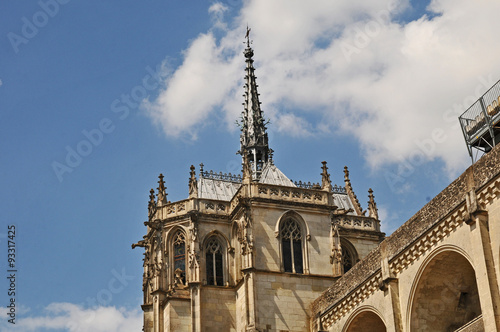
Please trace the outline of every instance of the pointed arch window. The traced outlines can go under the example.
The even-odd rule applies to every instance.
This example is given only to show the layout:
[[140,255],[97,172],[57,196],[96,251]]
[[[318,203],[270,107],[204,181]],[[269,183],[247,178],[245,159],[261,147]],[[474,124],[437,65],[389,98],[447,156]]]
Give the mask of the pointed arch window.
[[356,250],[352,244],[348,241],[344,239],[341,240],[342,260],[342,265],[343,273],[345,273],[351,269],[357,262],[358,260],[358,256]]
[[303,274],[303,259],[302,244],[303,238],[301,229],[297,221],[293,219],[286,219],[280,226],[280,236],[281,240],[283,264],[283,268],[285,272],[289,272]]
[[183,284],[186,285],[186,242],[185,235],[182,231],[178,231],[173,238],[173,249],[174,253],[173,272],[174,276],[179,272],[180,278]]
[[344,273],[351,269],[354,264],[352,253],[344,247],[342,249],[342,261],[343,269]]
[[224,286],[224,276],[223,247],[221,243],[217,237],[213,236],[208,241],[205,249],[206,267],[206,279],[208,285]]

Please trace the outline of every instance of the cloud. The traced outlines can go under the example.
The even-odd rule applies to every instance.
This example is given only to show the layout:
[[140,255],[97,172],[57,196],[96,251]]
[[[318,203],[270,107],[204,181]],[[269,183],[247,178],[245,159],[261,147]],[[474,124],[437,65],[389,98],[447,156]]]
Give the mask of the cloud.
[[228,7],[223,4],[219,2],[215,2],[209,7],[208,11],[212,18],[213,24],[213,28],[217,28],[219,29],[226,30],[227,27],[224,21],[224,15],[225,13],[228,9]]
[[295,115],[290,113],[284,114],[279,114],[272,123],[276,123],[275,128],[280,132],[284,132],[293,137],[306,137],[312,135],[312,128],[311,124],[306,121],[306,120]]
[[[142,330],[142,314],[137,310],[133,310],[129,311],[123,308],[109,307],[99,307],[90,309],[86,309],[78,305],[67,303],[52,303],[45,308],[43,315],[27,315],[30,313],[29,309],[24,308],[21,313],[18,309],[15,327],[15,331],[20,331],[24,332],[33,331],[38,331],[47,329],[54,330],[61,330],[73,332],[96,332],[100,331],[105,332],[133,332]],[[0,330],[5,331],[12,330],[13,325],[3,319],[0,323]],[[2,317],[8,317],[6,308],[0,309]]]
[[[434,0],[430,3],[426,12],[416,19],[406,22],[403,15],[411,9],[408,1],[366,1],[362,2],[319,0],[304,2],[252,0],[245,3],[238,15],[225,25],[235,28],[225,30],[222,37],[216,38],[211,31],[199,35],[184,52],[183,63],[171,73],[157,99],[145,102],[143,106],[169,137],[186,136],[195,138],[198,130],[212,119],[224,119],[230,129],[241,111],[243,69],[242,42],[247,22],[251,22],[255,64],[263,110],[280,132],[308,136],[313,128],[324,127],[353,137],[358,141],[368,165],[375,169],[385,164],[438,159],[443,161],[449,174],[453,176],[469,162],[457,117],[499,78],[500,69],[496,60],[500,55],[500,46],[496,41],[496,32],[500,26],[495,14],[500,10],[499,1]],[[209,11],[218,18],[214,24],[220,26],[225,6],[214,3]]]
[[1,79],[0,80],[0,88],[3,84],[3,83]]
[[388,236],[398,228],[402,225],[402,221],[398,214],[394,212],[389,212],[389,210],[387,206],[382,206],[378,208],[378,212],[380,223],[382,233],[383,232]]

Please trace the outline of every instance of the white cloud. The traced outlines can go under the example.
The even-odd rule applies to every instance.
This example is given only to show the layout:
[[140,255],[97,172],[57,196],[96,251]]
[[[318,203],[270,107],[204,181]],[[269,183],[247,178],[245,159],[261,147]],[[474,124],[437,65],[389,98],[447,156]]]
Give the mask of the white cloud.
[[209,8],[208,12],[211,14],[214,28],[220,28],[218,29],[226,30],[227,27],[224,21],[224,14],[228,9],[228,7],[223,4],[219,2],[214,2]]
[[289,135],[293,137],[304,137],[312,135],[312,125],[302,118],[290,113],[282,114],[277,115],[277,116],[273,122],[274,125],[279,132],[284,132]]
[[396,213],[389,213],[389,211],[387,207],[382,206],[378,208],[378,212],[380,223],[382,233],[383,232],[388,236],[400,226],[402,222],[399,217]]
[[[9,324],[5,318],[0,323],[0,330],[4,331],[11,330],[26,332],[44,330],[48,329],[53,330],[61,330],[73,332],[114,332],[133,332],[142,330],[142,314],[137,310],[126,311],[126,309],[113,307],[100,307],[89,309],[70,303],[52,303],[45,308],[44,315],[27,315],[30,313],[29,309],[18,310],[15,325]],[[0,311],[2,317],[8,317],[6,309],[2,308]]]
[[[242,42],[247,22],[251,24],[256,70],[263,109],[280,131],[304,135],[308,135],[312,128],[326,127],[346,133],[358,140],[368,164],[375,169],[384,164],[405,161],[442,159],[452,176],[468,162],[462,134],[458,127],[458,115],[497,80],[500,73],[497,59],[500,55],[500,47],[496,41],[496,32],[500,26],[495,14],[500,10],[499,1],[472,2],[464,0],[433,0],[428,9],[434,12],[406,24],[393,19],[409,6],[408,1],[366,1],[362,2],[319,0],[304,2],[253,0],[245,3],[239,15],[227,25],[235,28],[226,30],[218,41],[210,31],[194,40],[184,53],[184,63],[167,78],[166,86],[157,99],[144,104],[149,113],[163,128],[166,134],[175,137],[185,135],[196,137],[197,130],[218,111],[231,128],[241,110],[243,69]],[[210,6],[210,12],[219,16],[227,10],[220,3]],[[312,118],[321,118],[323,123],[307,123]],[[301,109],[301,114],[292,114],[291,110]],[[214,24],[222,24],[219,18]]]
[[3,83],[1,79],[0,80],[0,88],[3,84]]

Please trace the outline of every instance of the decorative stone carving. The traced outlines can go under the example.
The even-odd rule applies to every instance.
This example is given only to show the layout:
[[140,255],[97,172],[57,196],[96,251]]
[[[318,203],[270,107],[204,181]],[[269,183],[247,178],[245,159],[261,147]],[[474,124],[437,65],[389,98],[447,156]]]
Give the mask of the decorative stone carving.
[[182,274],[182,270],[178,268],[174,271],[174,286],[178,288],[184,288],[186,287],[183,281]]
[[369,194],[368,209],[369,217],[371,217],[377,220],[378,220],[378,211],[376,203],[374,199],[373,191],[371,188],[368,190]]
[[190,168],[189,188],[189,198],[197,198],[198,196],[198,186],[196,176],[195,169],[194,165],[191,165]]
[[327,162],[323,160],[322,165],[322,170],[321,177],[322,175],[321,189],[327,191],[327,192],[331,192],[332,190],[332,186],[330,178],[330,174],[328,172]]
[[362,209],[358,199],[354,192],[350,182],[349,175],[349,171],[347,166],[344,167],[344,171],[345,177],[344,176],[345,183],[345,187],[346,191],[354,206],[354,207],[356,214],[360,216],[365,214],[365,213]]
[[200,282],[199,259],[199,253],[198,228],[196,223],[192,221],[189,230],[189,235],[188,256],[189,278],[189,282]]
[[330,263],[333,264],[333,276],[340,276],[342,273],[342,251],[340,239],[339,228],[338,222],[332,220],[331,225],[330,236],[331,246]]
[[154,189],[151,189],[150,192],[149,200],[148,205],[148,220],[151,221],[152,221],[153,218],[156,211],[156,203],[155,198]]
[[158,180],[159,185],[157,189],[158,189],[157,200],[157,206],[162,206],[167,204],[167,196],[165,184],[163,178],[164,178],[163,174],[160,173],[159,178],[159,182]]

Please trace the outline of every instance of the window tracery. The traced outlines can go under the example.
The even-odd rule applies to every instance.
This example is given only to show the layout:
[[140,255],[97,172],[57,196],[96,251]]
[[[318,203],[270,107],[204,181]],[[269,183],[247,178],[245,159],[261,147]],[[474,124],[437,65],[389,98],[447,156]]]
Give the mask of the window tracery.
[[345,273],[351,269],[357,262],[358,261],[356,249],[354,247],[351,243],[347,242],[347,240],[343,240],[341,245],[342,255],[342,265],[343,273]]
[[282,249],[283,267],[284,271],[287,272],[298,273],[303,274],[303,261],[302,244],[303,238],[301,229],[298,223],[293,219],[286,219],[280,226],[280,233]]
[[173,270],[175,278],[176,284],[179,280],[184,286],[186,283],[186,241],[185,234],[179,230],[173,238],[173,242],[174,259]]
[[208,240],[205,250],[206,260],[206,276],[207,284],[209,285],[224,286],[224,272],[223,251],[223,247],[220,241],[214,236]]

